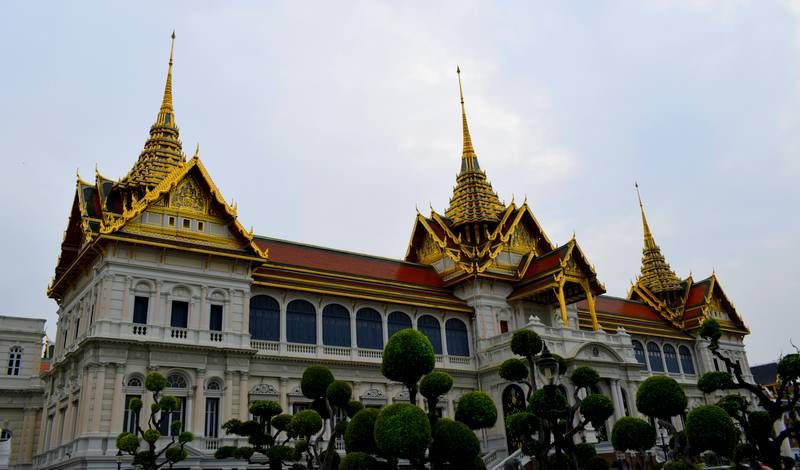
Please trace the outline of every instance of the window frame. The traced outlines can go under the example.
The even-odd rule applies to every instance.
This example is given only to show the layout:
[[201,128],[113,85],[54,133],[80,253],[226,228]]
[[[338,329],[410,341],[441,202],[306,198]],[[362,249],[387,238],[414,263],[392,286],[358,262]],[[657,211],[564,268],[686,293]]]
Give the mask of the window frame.
[[[189,317],[189,300],[184,300],[174,299],[171,301],[170,318],[170,327],[175,328],[188,329]],[[175,323],[182,323],[177,321],[176,320],[176,313],[184,315],[183,316],[183,325],[177,324]],[[185,305],[185,312],[178,311],[176,312],[176,306]],[[177,318],[180,320],[180,317]]]

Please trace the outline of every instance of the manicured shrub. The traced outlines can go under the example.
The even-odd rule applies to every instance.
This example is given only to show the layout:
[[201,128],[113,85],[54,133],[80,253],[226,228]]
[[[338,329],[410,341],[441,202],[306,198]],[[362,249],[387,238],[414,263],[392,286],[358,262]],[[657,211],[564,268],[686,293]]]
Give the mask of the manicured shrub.
[[422,376],[431,372],[435,365],[435,355],[430,341],[424,334],[412,329],[404,329],[395,333],[389,340],[384,349],[381,369],[382,373],[386,378],[406,384],[416,384]]
[[150,443],[154,443],[155,442],[161,437],[161,433],[158,430],[154,429],[146,429],[143,434],[143,438],[146,442]]
[[326,396],[330,405],[339,408],[346,408],[352,396],[352,388],[350,384],[346,382],[336,380],[329,384],[326,390]]
[[249,409],[250,413],[258,417],[270,418],[279,414],[283,411],[279,403],[269,400],[258,400],[251,403]]
[[490,428],[497,422],[497,409],[493,401],[489,395],[484,392],[478,391],[474,391],[466,394],[461,397],[458,402],[455,413],[455,419],[465,424],[472,429]]
[[637,451],[651,448],[656,443],[656,431],[651,425],[642,419],[631,417],[621,417],[614,425],[612,432],[612,444],[615,450],[622,452],[629,450]]
[[322,419],[316,411],[307,409],[297,412],[293,417],[290,423],[290,426],[293,432],[300,437],[308,437],[315,434],[321,430],[323,425]]
[[709,340],[713,343],[717,342],[721,337],[722,334],[720,324],[714,319],[709,318],[703,322],[699,331],[699,336]]
[[668,461],[662,466],[662,470],[695,470],[695,466],[688,464],[682,460],[675,461]]
[[597,384],[600,378],[598,373],[594,368],[587,366],[580,366],[573,371],[570,377],[571,382],[578,388],[588,388]]
[[278,415],[273,418],[270,424],[276,429],[280,431],[284,431],[289,423],[290,423],[292,419],[292,415],[287,414],[283,413]]
[[751,412],[746,415],[752,431],[757,439],[765,439],[773,434],[773,421],[770,417],[769,413],[759,410]]
[[691,448],[694,453],[698,453],[709,450],[723,456],[731,455],[737,439],[737,431],[731,418],[723,409],[715,405],[705,405],[693,409],[688,415],[686,422],[686,433]]
[[528,377],[528,369],[524,362],[515,358],[510,358],[503,362],[499,370],[500,377],[511,382],[520,382],[526,380]]
[[[417,459],[424,456],[431,437],[431,428],[428,418],[424,412],[415,405],[399,403],[388,406],[381,410],[375,422],[374,433],[375,442],[382,455],[396,458]],[[411,330],[402,330],[391,337],[394,338],[402,332]]]
[[539,421],[533,414],[526,411],[521,411],[510,415],[506,419],[506,426],[508,431],[514,439],[520,441],[538,431],[539,425]]
[[159,392],[163,390],[166,386],[166,378],[162,374],[155,372],[151,372],[146,376],[145,381],[145,387],[148,391],[155,392]]
[[348,417],[352,418],[355,414],[364,409],[364,405],[360,402],[359,401],[351,400],[348,404],[346,409]]
[[597,455],[597,453],[594,444],[584,443],[580,443],[575,446],[575,453],[576,459],[578,463],[579,468],[586,468],[590,460]]
[[364,452],[369,454],[373,454],[377,453],[377,446],[375,442],[374,431],[375,422],[379,414],[379,410],[374,408],[365,408],[353,416],[347,427],[344,436],[345,448],[348,453],[355,452]]
[[614,407],[610,398],[601,394],[591,394],[582,400],[580,406],[580,411],[582,415],[592,423],[601,423],[606,421],[614,412]]
[[116,440],[117,448],[125,452],[134,452],[139,446],[139,440],[137,436],[131,433],[127,432],[118,435]]
[[167,461],[172,462],[178,462],[187,458],[188,458],[188,451],[182,448],[178,447],[171,447],[166,449],[164,455]]
[[301,390],[304,396],[312,400],[322,398],[324,398],[328,387],[334,380],[333,373],[326,367],[313,365],[306,368],[301,379]]
[[542,351],[543,343],[539,335],[531,330],[524,329],[514,332],[512,337],[510,346],[513,353],[520,356],[527,357],[531,357],[536,355]]
[[681,415],[687,407],[688,401],[684,391],[680,384],[670,377],[662,376],[653,376],[646,379],[640,386],[636,398],[636,405],[638,410],[646,416],[668,420],[673,416]]
[[339,470],[376,470],[378,461],[375,458],[368,454],[361,452],[348,452],[341,460],[338,467]]
[[169,395],[165,395],[160,398],[158,402],[160,410],[165,411],[172,411],[177,410],[178,406],[178,401],[176,397]]
[[733,384],[733,380],[731,374],[727,372],[714,371],[708,372],[702,375],[698,381],[698,388],[703,392],[708,394],[718,390],[723,390],[732,388]]
[[727,414],[733,418],[740,416],[746,410],[747,406],[746,400],[741,395],[735,394],[730,394],[725,396],[724,396],[717,402],[717,406],[721,407]]
[[449,374],[439,371],[433,371],[422,378],[419,386],[419,390],[422,395],[430,401],[435,399],[447,393],[452,388],[453,380]]
[[433,429],[433,437],[432,452],[435,459],[440,462],[449,462],[451,466],[468,463],[474,460],[480,453],[480,443],[472,430],[462,423],[445,418],[440,418],[436,423]]
[[777,373],[778,375],[784,383],[789,383],[800,378],[800,354],[796,353],[792,353],[787,355],[780,359],[777,366]]
[[[546,419],[557,417],[565,417],[568,410],[568,401],[561,391],[557,387],[552,385],[548,385],[538,390],[532,394],[529,400],[528,411],[532,413],[535,417]],[[553,416],[548,416],[549,412]]]

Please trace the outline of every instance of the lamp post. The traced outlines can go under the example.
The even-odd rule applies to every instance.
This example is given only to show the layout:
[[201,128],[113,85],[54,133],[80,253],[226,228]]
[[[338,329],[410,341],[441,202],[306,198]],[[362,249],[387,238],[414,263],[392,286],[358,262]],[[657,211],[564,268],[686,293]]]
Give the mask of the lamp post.
[[550,385],[555,385],[558,378],[559,370],[559,362],[548,349],[545,343],[537,363],[538,367],[545,378],[546,382]]
[[116,458],[117,470],[121,470],[121,468],[122,458],[123,454],[121,450],[117,450],[119,451],[116,454]]
[[667,433],[667,429],[663,426],[659,425],[659,433],[661,440],[661,444],[660,446],[664,454],[664,459],[665,461],[669,460],[668,451],[669,453],[669,445],[666,439]]

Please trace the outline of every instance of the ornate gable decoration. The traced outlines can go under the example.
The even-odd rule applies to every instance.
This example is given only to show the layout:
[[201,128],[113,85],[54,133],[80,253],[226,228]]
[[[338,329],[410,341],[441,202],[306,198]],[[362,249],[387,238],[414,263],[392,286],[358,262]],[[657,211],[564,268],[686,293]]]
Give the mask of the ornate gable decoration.
[[193,177],[186,177],[170,194],[170,207],[185,211],[192,211],[203,214],[207,213],[209,202],[204,191],[201,190]]

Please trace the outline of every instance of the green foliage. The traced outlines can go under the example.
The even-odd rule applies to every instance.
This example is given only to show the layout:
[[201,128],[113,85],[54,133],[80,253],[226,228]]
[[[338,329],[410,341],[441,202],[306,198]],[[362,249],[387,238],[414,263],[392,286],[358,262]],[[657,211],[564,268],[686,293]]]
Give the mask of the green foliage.
[[235,457],[236,452],[238,448],[231,446],[224,446],[217,449],[214,454],[215,459],[221,460]]
[[516,358],[511,358],[504,361],[500,367],[499,372],[500,377],[511,382],[520,382],[526,380],[529,374],[528,369],[524,362]]
[[758,410],[748,413],[747,417],[753,434],[759,438],[764,439],[772,435],[773,431],[773,421],[769,414],[765,411]]
[[777,366],[777,373],[783,383],[788,383],[794,381],[800,378],[800,354],[796,353],[792,353],[787,355],[780,359]]
[[[424,456],[431,437],[431,429],[429,421],[425,413],[419,407],[409,404],[392,404],[381,410],[375,422],[374,433],[375,442],[382,454],[388,457],[414,459]],[[391,337],[394,339],[403,332],[412,330],[402,330]]]
[[480,454],[480,443],[472,430],[462,423],[445,418],[440,418],[436,423],[433,430],[433,436],[432,453],[435,459],[440,462],[448,462],[454,465],[464,464],[472,461]]
[[580,443],[575,446],[575,453],[576,459],[578,463],[579,468],[586,468],[590,460],[597,455],[597,453],[594,444],[584,443]]
[[174,411],[178,409],[179,403],[176,397],[169,395],[163,395],[158,402],[160,410],[163,412],[169,412]]
[[349,383],[342,381],[335,380],[327,387],[325,395],[331,406],[338,408],[346,408],[352,396],[352,388]]
[[510,415],[506,419],[507,430],[515,440],[521,441],[526,437],[531,435],[538,430],[539,425],[539,421],[533,414],[526,411],[522,411]]
[[135,452],[139,446],[139,440],[137,436],[129,432],[125,432],[118,435],[116,442],[118,448],[124,452],[131,453]]
[[280,414],[271,419],[271,424],[276,430],[280,431],[284,431],[288,425],[291,421],[293,415],[285,414]]
[[188,457],[188,452],[184,449],[180,447],[170,447],[166,449],[165,454],[166,461],[173,462],[178,462],[184,460]]
[[433,371],[423,377],[419,386],[420,393],[429,400],[433,400],[447,393],[452,388],[453,380],[449,374],[441,371]]
[[580,411],[584,418],[593,423],[601,423],[607,420],[614,412],[614,407],[610,398],[601,394],[590,394],[580,402]]
[[698,388],[703,392],[707,394],[712,393],[715,391],[728,389],[733,387],[733,380],[731,374],[727,372],[714,371],[708,372],[702,375],[698,381]]
[[304,396],[313,400],[325,397],[328,386],[334,381],[333,375],[327,367],[321,366],[313,365],[306,368],[301,379],[301,390]]
[[283,411],[281,405],[275,401],[267,400],[258,400],[251,403],[249,409],[250,413],[258,417],[262,417],[268,419],[279,414]]
[[631,417],[621,417],[614,425],[612,432],[612,444],[615,450],[623,452],[629,450],[637,451],[651,448],[656,443],[656,431],[651,425],[642,419]]
[[720,339],[722,334],[720,325],[715,319],[709,318],[703,322],[701,327],[699,331],[699,336],[709,340],[714,344]]
[[173,435],[177,435],[178,434],[182,431],[183,425],[182,421],[178,420],[179,421],[173,421],[170,426],[170,429]]
[[670,377],[664,376],[652,376],[645,380],[639,387],[636,398],[636,405],[638,410],[646,416],[668,420],[673,416],[681,415],[686,409],[688,401],[682,386]]
[[296,460],[295,448],[290,446],[282,445],[276,445],[268,449],[267,454],[267,458],[271,460],[279,460],[283,462]]
[[146,442],[150,443],[154,443],[155,442],[161,437],[161,433],[158,430],[154,429],[146,429],[143,434],[143,438]]
[[383,352],[381,371],[386,378],[403,383],[407,385],[416,384],[422,376],[431,372],[435,365],[435,356],[432,345],[425,335],[413,329],[404,329],[397,332],[389,339]]
[[349,424],[350,423],[346,420],[342,420],[342,421],[337,422],[334,428],[334,433],[337,435],[342,436],[344,435]]
[[686,422],[686,433],[692,451],[698,453],[709,450],[724,456],[730,456],[732,452],[737,439],[737,431],[731,418],[723,409],[715,405],[705,405],[693,409],[688,415]]
[[322,419],[318,413],[313,410],[308,409],[297,412],[293,417],[290,423],[291,428],[298,436],[307,437],[314,435],[322,429],[323,423]]
[[355,452],[363,452],[373,454],[377,453],[377,447],[374,436],[374,430],[375,422],[379,414],[380,410],[373,408],[364,408],[353,416],[344,434],[345,448],[348,453]]
[[597,456],[594,456],[587,462],[584,468],[587,470],[609,470],[609,465],[607,461],[601,457]]
[[580,366],[573,371],[570,377],[571,382],[578,388],[588,388],[597,384],[600,378],[599,374],[594,368],[587,366]]
[[497,422],[497,409],[492,399],[487,393],[480,391],[474,391],[466,394],[461,397],[458,402],[455,413],[455,419],[465,424],[471,429],[491,428]]
[[378,463],[376,459],[367,453],[359,452],[348,452],[347,455],[340,462],[338,469],[341,470],[376,470]]
[[143,403],[141,399],[137,397],[135,397],[130,400],[129,405],[130,408],[133,412],[138,414],[142,408],[143,407]]
[[155,392],[161,392],[166,386],[166,378],[161,374],[157,372],[151,372],[146,376],[145,381],[145,387],[148,391]]
[[364,405],[361,402],[353,400],[348,403],[346,410],[348,417],[351,418],[356,414],[363,409],[364,409]]
[[561,391],[555,385],[548,385],[533,393],[530,398],[527,410],[535,416],[539,418],[545,419],[565,417],[568,411],[568,401]]
[[523,329],[515,332],[512,337],[510,346],[513,353],[520,356],[526,357],[533,357],[542,351],[543,343],[538,334],[530,330]]
[[193,441],[194,438],[193,433],[189,432],[183,432],[178,435],[178,442],[182,443],[183,444]]
[[295,441],[295,454],[302,454],[302,453],[307,451],[309,447],[308,441],[304,439],[299,439]]
[[735,394],[730,394],[725,396],[724,396],[717,402],[717,406],[725,410],[727,414],[733,418],[740,417],[747,407],[746,400],[741,395]]
[[694,470],[697,468],[693,465],[688,464],[682,460],[676,461],[668,461],[663,465],[662,470]]

